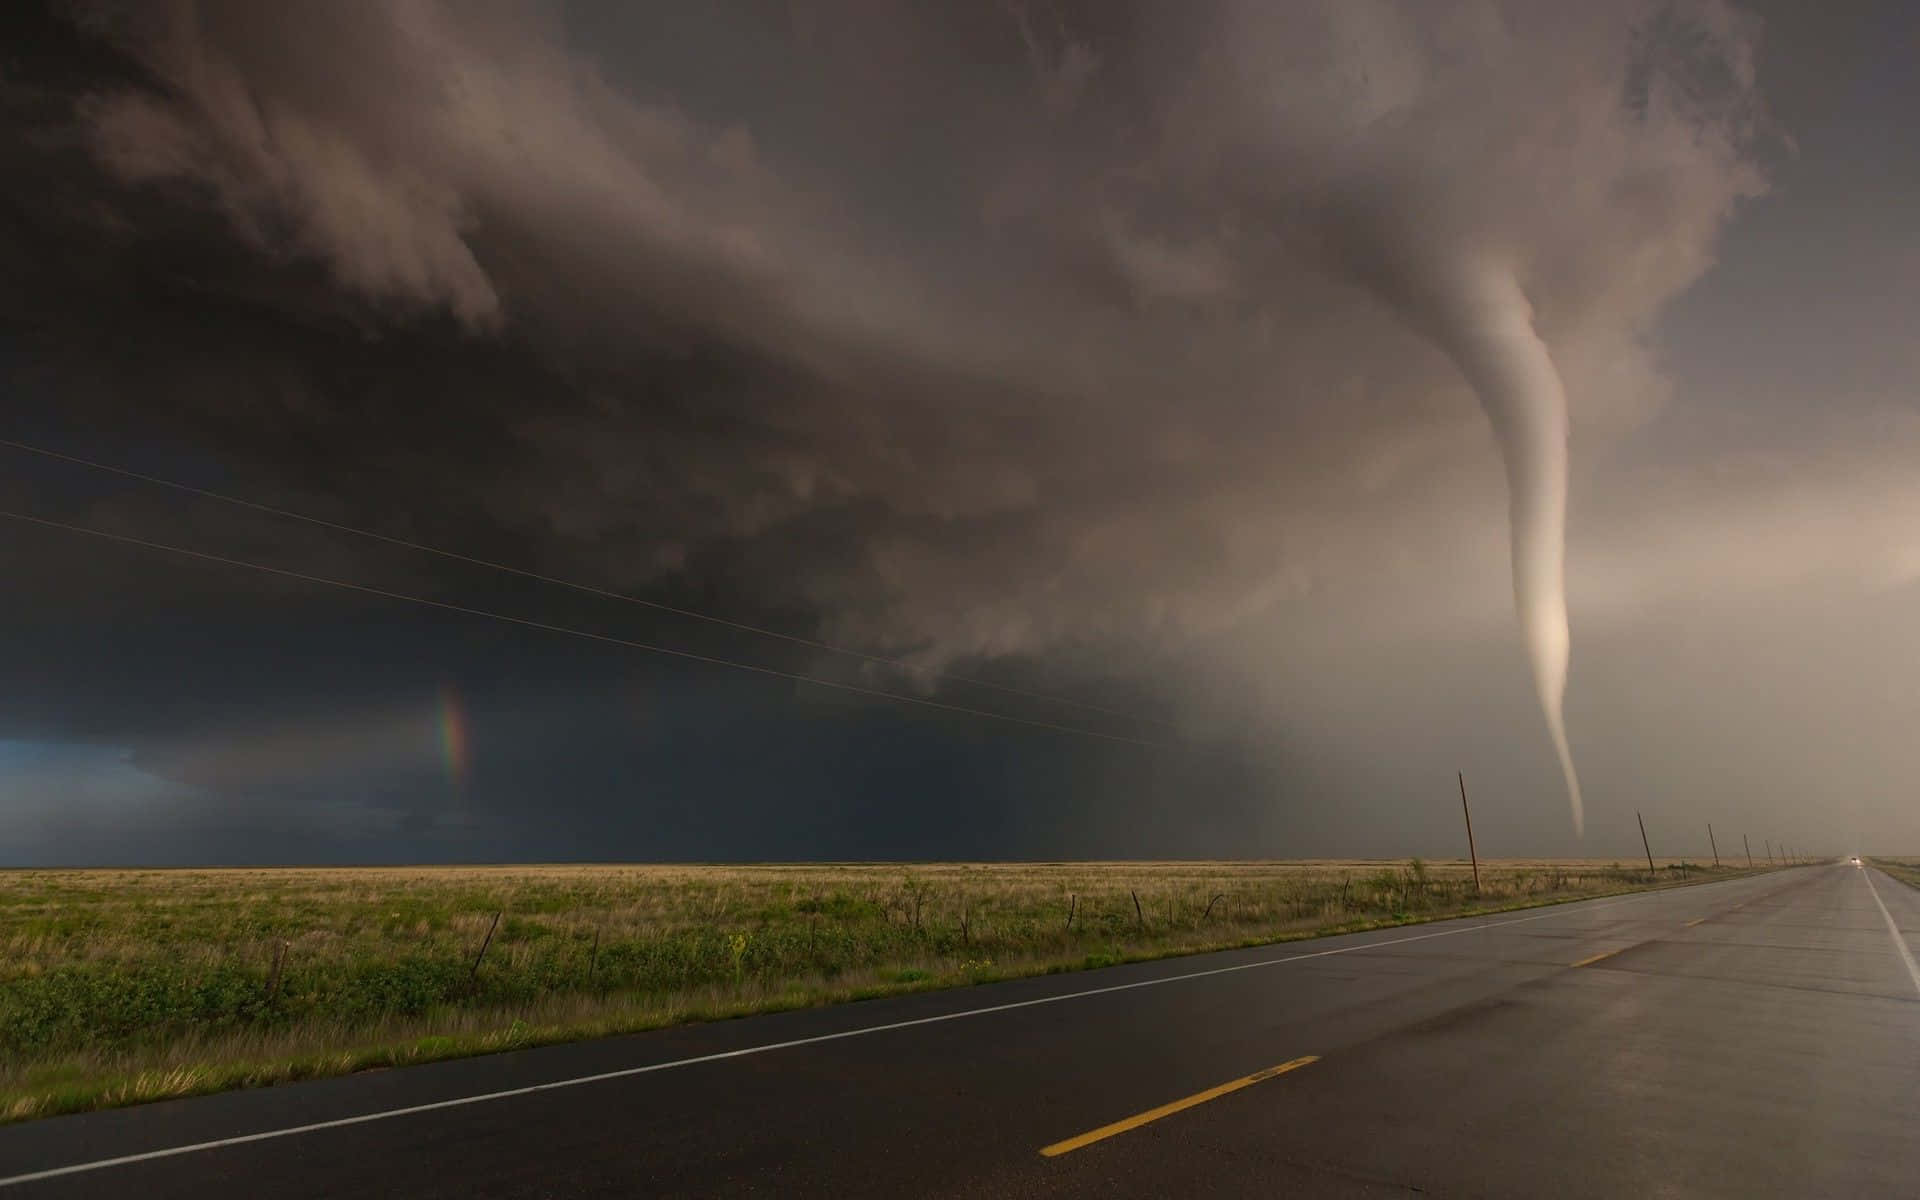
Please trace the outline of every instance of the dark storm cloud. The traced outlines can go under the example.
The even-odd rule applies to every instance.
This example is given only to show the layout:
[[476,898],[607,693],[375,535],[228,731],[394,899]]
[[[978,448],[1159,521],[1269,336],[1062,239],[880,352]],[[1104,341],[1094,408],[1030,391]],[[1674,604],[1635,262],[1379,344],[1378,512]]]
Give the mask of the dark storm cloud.
[[[357,324],[431,363],[517,345],[529,361],[505,388],[462,372],[436,386],[403,369],[376,397],[292,365],[284,378],[246,379],[296,427],[337,419],[341,392],[464,432],[506,424],[538,452],[495,476],[497,518],[614,542],[626,577],[643,581],[715,542],[764,542],[739,550],[848,636],[880,637],[942,655],[1035,650],[1086,635],[1215,629],[1259,596],[1342,572],[1324,548],[1383,530],[1363,510],[1404,511],[1407,492],[1455,487],[1474,416],[1449,366],[1345,272],[1346,247],[1380,243],[1355,217],[1433,245],[1474,244],[1517,264],[1590,424],[1645,403],[1638,327],[1706,265],[1712,233],[1756,177],[1739,150],[1751,120],[1746,29],[1716,6],[1547,18],[1533,9],[1226,6],[1200,15],[964,11],[918,18],[810,10],[762,35],[791,38],[796,61],[771,80],[725,69],[734,28],[687,29],[673,50],[717,69],[703,115],[567,25],[566,13],[522,7],[348,6],[278,13],[254,5],[93,6],[79,18],[140,65],[151,86],[93,86],[79,99],[78,128],[96,163],[131,193],[215,215],[231,242],[288,271],[321,270]],[[845,539],[840,566],[793,570],[776,546],[791,526]],[[1678,60],[1656,36],[1668,23],[1717,74]],[[1600,354],[1614,379],[1579,370]],[[419,343],[436,316],[455,327]]]
[[[1742,461],[1719,436],[1677,463],[1640,449],[1673,416],[1674,379],[1654,340],[1663,311],[1712,267],[1723,228],[1764,187],[1763,26],[1722,3],[1153,5],[673,6],[117,4],[102,0],[9,17],[37,47],[0,71],[7,175],[40,181],[6,201],[6,382],[23,401],[24,432],[190,482],[937,664],[1017,658],[1022,679],[1066,686],[1103,678],[1193,728],[1285,743],[1299,808],[1392,803],[1407,777],[1367,765],[1369,737],[1442,748],[1448,695],[1476,696],[1532,808],[1552,785],[1517,658],[1499,450],[1438,329],[1394,275],[1423,255],[1463,255],[1511,274],[1567,388],[1573,427],[1574,742],[1580,744],[1582,629],[1622,646],[1656,609],[1711,587],[1771,586],[1839,565],[1888,584],[1920,558],[1886,549],[1902,500],[1844,532],[1842,515],[1901,492],[1883,442],[1840,430],[1807,473],[1772,440]],[[252,519],[14,472],[2,486],[14,506],[408,590],[534,603],[529,594]],[[22,615],[39,630],[150,606],[240,612],[262,597],[176,571],[132,597],[61,584],[102,569],[44,539],[8,547],[14,561],[62,564]],[[343,685],[288,721],[380,712],[432,685],[421,680]],[[1785,541],[1770,536],[1783,468],[1820,496]],[[1116,792],[1131,822],[1181,804],[1135,785]],[[1618,779],[1632,739],[1594,733],[1595,770]],[[1400,682],[1417,662],[1448,681],[1425,692]],[[182,777],[178,748],[141,760]],[[204,719],[238,743],[260,726]]]

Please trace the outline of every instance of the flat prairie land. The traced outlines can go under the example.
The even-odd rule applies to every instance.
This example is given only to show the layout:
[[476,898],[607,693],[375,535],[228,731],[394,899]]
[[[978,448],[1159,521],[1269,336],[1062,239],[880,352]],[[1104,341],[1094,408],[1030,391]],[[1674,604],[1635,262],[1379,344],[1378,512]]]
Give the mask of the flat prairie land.
[[1377,861],[490,866],[409,868],[0,871],[0,1121],[729,1017],[1520,907],[1744,873],[1666,859],[1652,875],[1621,862],[1524,860],[1482,862],[1477,895],[1467,862]]
[[1900,881],[1916,888],[1920,888],[1920,858],[1907,857],[1896,858],[1873,857],[1863,860],[1871,865],[1880,869]]

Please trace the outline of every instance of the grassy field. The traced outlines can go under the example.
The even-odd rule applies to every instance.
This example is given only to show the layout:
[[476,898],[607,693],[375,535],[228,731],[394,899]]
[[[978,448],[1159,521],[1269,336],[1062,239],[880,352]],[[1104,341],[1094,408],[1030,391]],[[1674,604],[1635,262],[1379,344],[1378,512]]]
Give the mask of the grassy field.
[[1874,857],[1865,861],[1910,886],[1920,889],[1920,859],[1910,858],[1890,858]]
[[[1505,861],[1483,864],[1477,898],[1465,863],[1379,862],[480,867],[468,868],[0,872],[0,1121],[772,1010],[814,1005],[1620,892],[1651,884],[1648,872],[1601,862]],[[1669,859],[1657,874],[1660,883],[1736,874]]]

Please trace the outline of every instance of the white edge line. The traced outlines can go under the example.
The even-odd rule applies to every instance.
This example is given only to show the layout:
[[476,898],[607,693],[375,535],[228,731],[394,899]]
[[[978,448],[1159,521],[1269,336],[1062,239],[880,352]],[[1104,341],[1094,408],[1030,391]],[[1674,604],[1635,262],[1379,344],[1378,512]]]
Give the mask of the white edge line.
[[1879,896],[1871,878],[1871,869],[1861,871],[1874,900],[1882,914],[1891,936],[1915,988],[1920,993],[1920,967],[1886,906]]
[[[797,1047],[1030,1007],[1474,932],[1596,910],[1667,893],[1667,888],[1586,904],[1556,905],[1544,913],[1199,971],[846,1030],[519,1087],[102,1159],[0,1178],[0,1188],[164,1158],[493,1101]],[[1907,954],[1908,964],[1920,988],[1920,971]]]

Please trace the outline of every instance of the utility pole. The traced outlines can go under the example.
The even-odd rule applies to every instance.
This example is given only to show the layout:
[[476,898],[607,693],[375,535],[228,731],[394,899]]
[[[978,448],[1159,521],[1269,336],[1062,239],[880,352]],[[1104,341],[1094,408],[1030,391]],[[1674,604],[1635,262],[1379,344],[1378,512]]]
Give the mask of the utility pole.
[[1477,852],[1474,843],[1463,772],[1459,772],[1458,777],[1470,853],[1476,898],[1480,895],[1480,884],[1477,868]]
[[1714,839],[1714,837],[1710,821],[1708,827],[1710,839],[1710,845],[1713,851],[1715,869],[1718,869],[1719,863],[1717,853],[1717,843]]
[[1754,867],[1750,849],[1750,842],[1746,834],[1743,833],[1743,844],[1748,861],[1750,870]]
[[1770,840],[1764,839],[1768,858],[1771,866],[1775,863],[1775,859],[1772,846]]
[[1636,819],[1639,824],[1643,839],[1643,848],[1646,852],[1650,875],[1650,879],[1657,877],[1651,855],[1643,820],[1640,813],[1636,810]]

